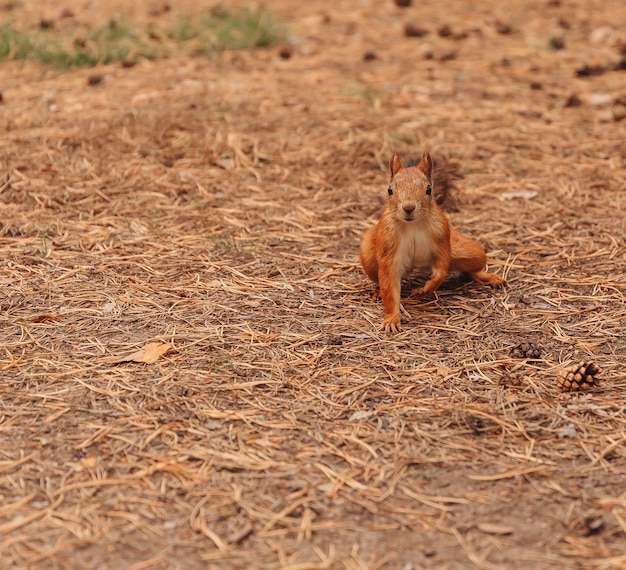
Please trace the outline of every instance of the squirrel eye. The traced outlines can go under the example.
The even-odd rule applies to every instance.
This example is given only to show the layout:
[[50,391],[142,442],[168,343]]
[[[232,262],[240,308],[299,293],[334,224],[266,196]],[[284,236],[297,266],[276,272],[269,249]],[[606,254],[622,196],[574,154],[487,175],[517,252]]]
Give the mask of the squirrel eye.
[[432,187],[429,183],[426,188],[426,195],[431,195],[432,191]]
[[388,194],[391,195],[393,194],[393,190],[391,184],[388,189]]

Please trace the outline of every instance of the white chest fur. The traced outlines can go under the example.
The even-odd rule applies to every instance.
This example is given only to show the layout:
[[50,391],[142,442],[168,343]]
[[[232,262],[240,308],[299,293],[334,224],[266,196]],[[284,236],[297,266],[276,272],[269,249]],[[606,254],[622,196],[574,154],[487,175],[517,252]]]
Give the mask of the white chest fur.
[[407,223],[402,226],[400,234],[398,257],[398,269],[400,277],[404,277],[414,269],[423,269],[429,267],[431,263],[433,254],[432,242],[432,237],[427,233],[421,225],[414,223]]

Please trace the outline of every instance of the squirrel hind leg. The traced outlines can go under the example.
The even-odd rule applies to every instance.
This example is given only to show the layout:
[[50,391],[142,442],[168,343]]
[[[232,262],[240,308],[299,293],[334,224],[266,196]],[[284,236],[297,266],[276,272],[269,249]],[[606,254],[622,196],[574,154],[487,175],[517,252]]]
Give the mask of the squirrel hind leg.
[[379,283],[379,265],[377,255],[377,226],[374,226],[365,233],[362,240],[360,250],[360,260],[364,271],[370,280],[377,284]]
[[475,282],[481,284],[489,285],[493,287],[502,287],[506,285],[506,281],[501,277],[495,274],[482,271],[472,272],[468,273],[469,277]]

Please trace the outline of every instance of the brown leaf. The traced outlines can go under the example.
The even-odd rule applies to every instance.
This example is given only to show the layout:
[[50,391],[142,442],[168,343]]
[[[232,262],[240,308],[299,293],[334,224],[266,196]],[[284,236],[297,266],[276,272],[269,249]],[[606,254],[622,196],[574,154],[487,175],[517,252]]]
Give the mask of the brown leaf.
[[168,343],[150,343],[128,356],[122,358],[117,362],[122,362],[129,361],[146,363],[148,364],[156,362],[160,357],[169,351],[172,347],[172,345]]
[[438,365],[436,369],[436,371],[437,375],[443,378],[445,378],[451,374],[452,374],[453,370],[450,368],[444,365]]
[[60,316],[57,312],[57,314],[44,314],[36,315],[32,317],[30,319],[32,323],[43,323],[47,322],[60,320]]
[[214,162],[216,163],[216,164],[225,170],[231,170],[235,168],[236,164],[234,159],[230,158],[226,158],[224,159],[220,159]]
[[514,528],[510,526],[502,525],[494,523],[490,523],[481,523],[477,524],[477,529],[483,532],[488,534],[503,535],[511,534],[514,532]]

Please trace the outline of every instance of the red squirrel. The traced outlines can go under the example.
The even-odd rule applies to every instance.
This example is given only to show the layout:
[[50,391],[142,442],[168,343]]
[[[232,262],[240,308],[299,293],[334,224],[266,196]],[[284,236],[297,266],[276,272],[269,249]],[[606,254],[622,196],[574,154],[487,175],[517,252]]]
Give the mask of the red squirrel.
[[[417,166],[404,166],[397,153],[393,154],[389,162],[390,179],[388,201],[377,224],[365,232],[361,243],[360,258],[364,271],[371,280],[379,285],[379,294],[384,304],[384,321],[380,329],[386,332],[397,332],[401,330],[400,314],[402,309],[400,302],[401,280],[415,269],[430,269],[432,276],[423,286],[412,291],[412,295],[421,295],[436,291],[445,279],[449,271],[458,271],[468,275],[475,282],[496,287],[505,285],[505,280],[497,275],[484,271],[486,264],[486,254],[484,248],[477,242],[450,227],[447,217],[440,206],[445,198],[451,182],[445,164],[440,172],[435,172],[430,154],[426,150]],[[436,183],[442,186],[437,192],[434,187]]]

